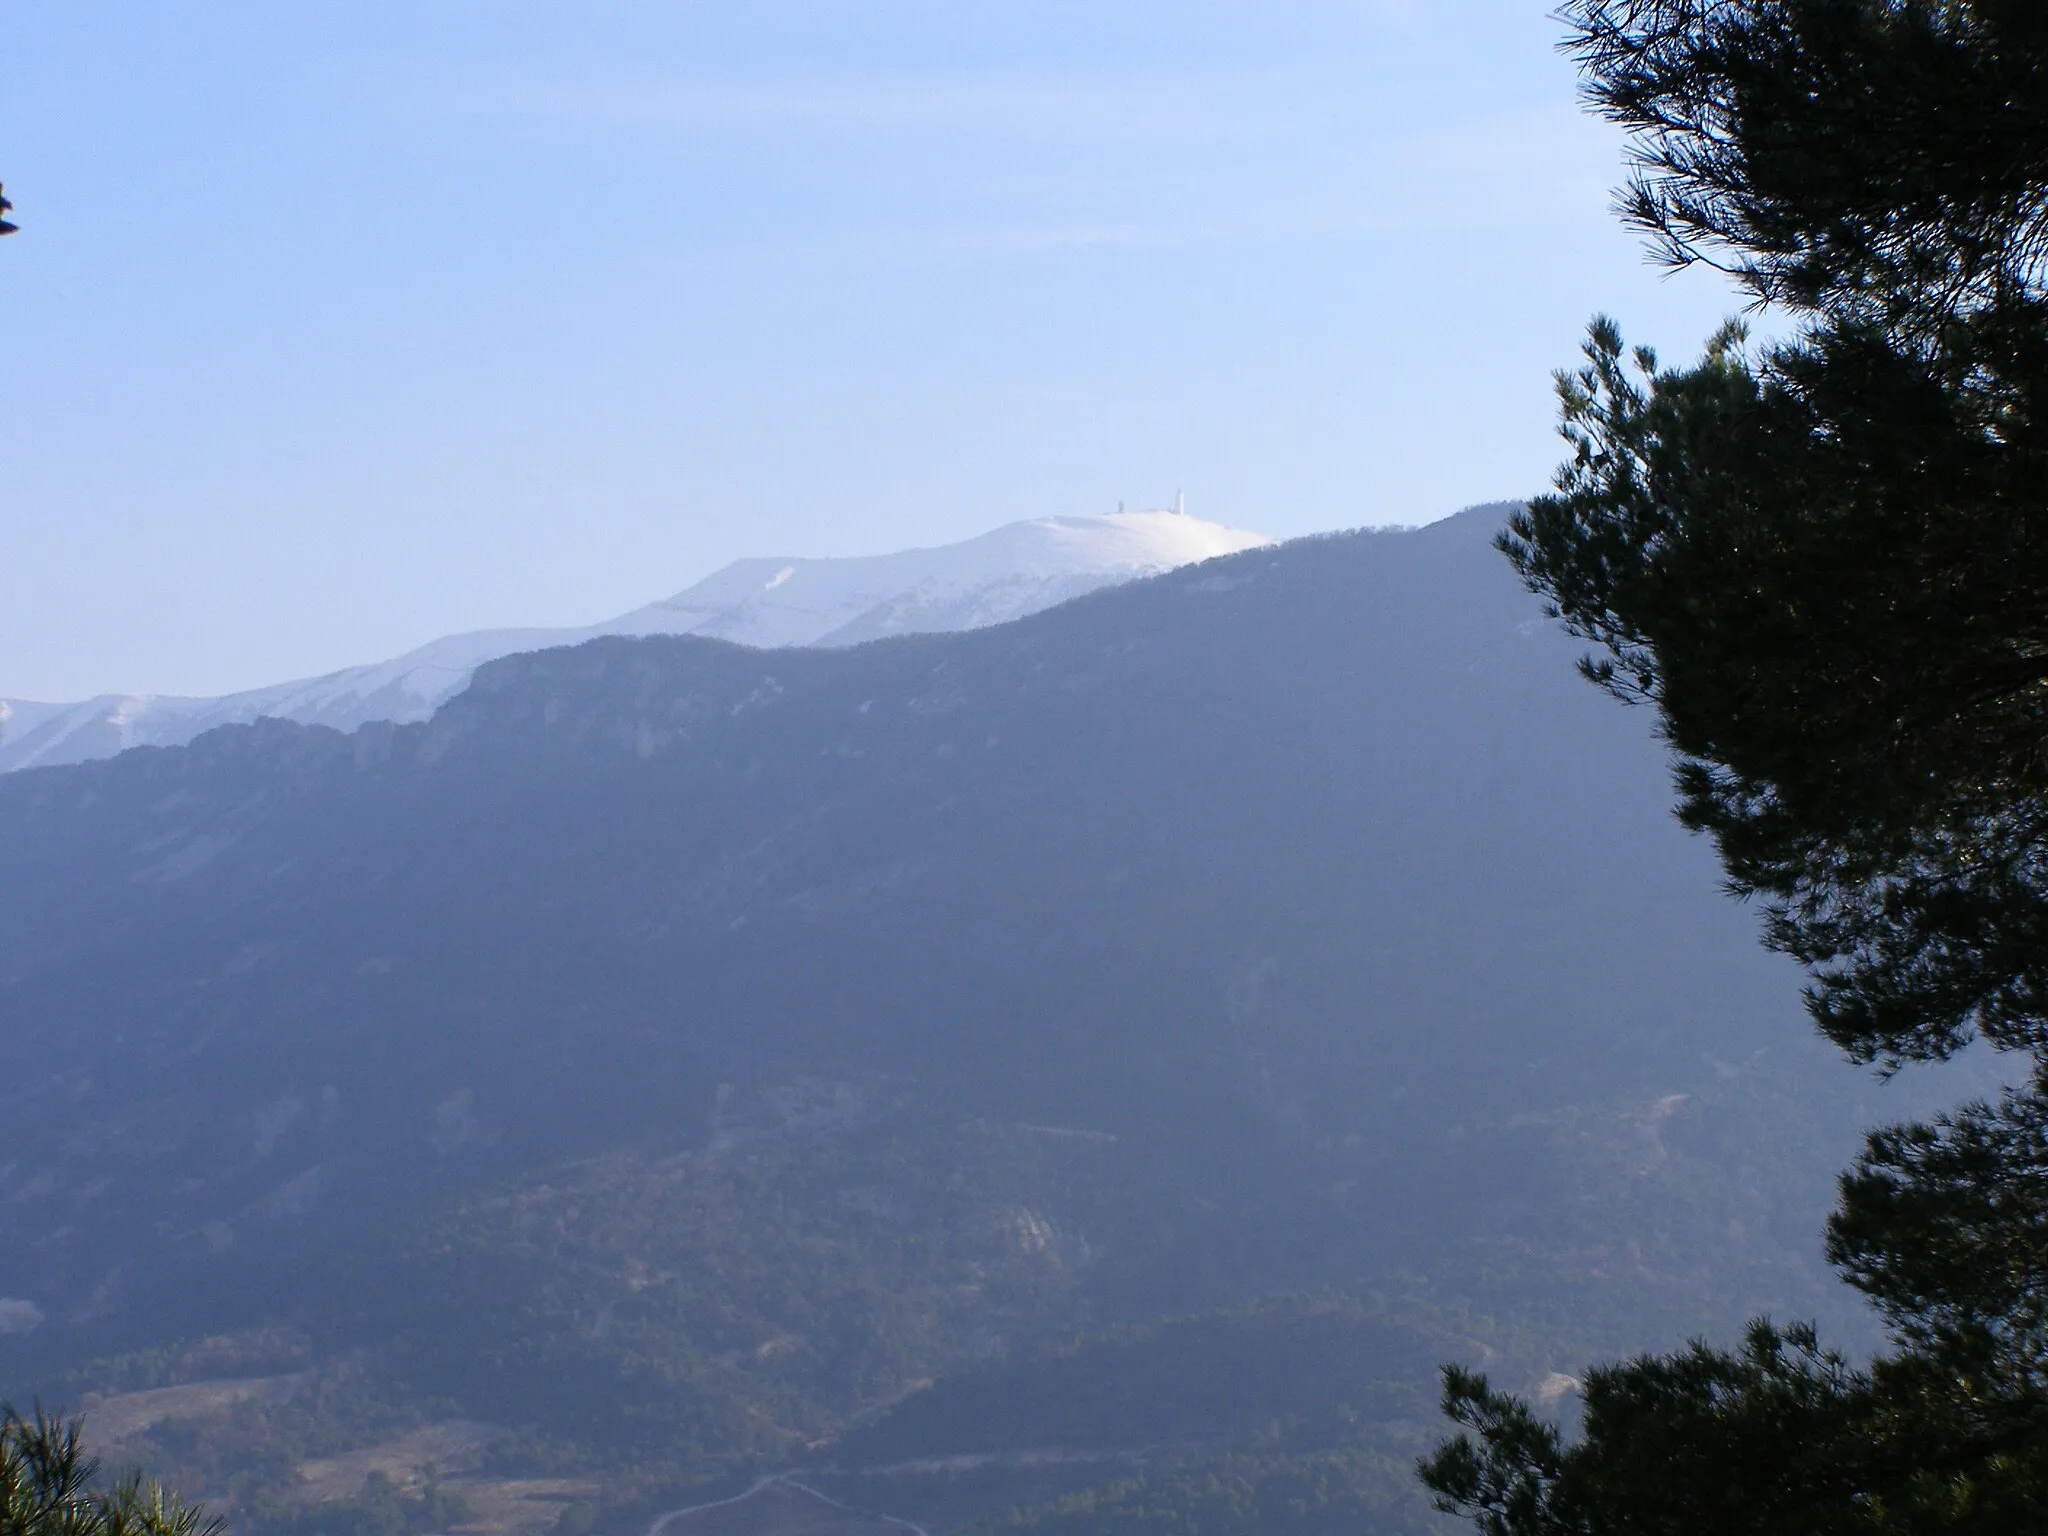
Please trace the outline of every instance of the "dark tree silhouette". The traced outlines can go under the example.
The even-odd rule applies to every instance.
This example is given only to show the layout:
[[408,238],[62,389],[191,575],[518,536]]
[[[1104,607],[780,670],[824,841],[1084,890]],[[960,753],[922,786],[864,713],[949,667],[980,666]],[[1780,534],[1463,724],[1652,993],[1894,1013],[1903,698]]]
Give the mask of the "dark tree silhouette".
[[1671,371],[1596,320],[1581,368],[1558,379],[1569,462],[1499,542],[1566,627],[1599,646],[1583,670],[1615,695],[1653,707],[1675,755],[1681,820],[1714,836],[1732,891],[1764,901],[1766,941],[1806,964],[1814,1019],[1854,1060],[1891,1068],[1951,1054],[1975,1037],[2034,1058],[2033,1085],[1936,1121],[1877,1132],[1844,1182],[1829,1253],[1887,1320],[1895,1351],[1861,1371],[1823,1350],[1810,1331],[1757,1324],[1741,1352],[1695,1348],[1592,1372],[1576,1444],[1474,1375],[1447,1373],[1445,1409],[1467,1429],[1423,1465],[1443,1507],[1472,1515],[1489,1535],[1585,1531],[2005,1531],[2048,1524],[2048,687],[2048,6],[2017,0],[1575,0],[1564,11],[1591,102],[1630,132],[1636,167],[1621,209],[1668,264],[1712,263],[1797,324],[1789,341],[1758,349],[1731,323],[1692,367]]
[[78,1421],[38,1410],[26,1417],[9,1408],[0,1408],[0,1536],[215,1536],[222,1526],[160,1486],[135,1476],[106,1485],[100,1480],[98,1461],[81,1447]]

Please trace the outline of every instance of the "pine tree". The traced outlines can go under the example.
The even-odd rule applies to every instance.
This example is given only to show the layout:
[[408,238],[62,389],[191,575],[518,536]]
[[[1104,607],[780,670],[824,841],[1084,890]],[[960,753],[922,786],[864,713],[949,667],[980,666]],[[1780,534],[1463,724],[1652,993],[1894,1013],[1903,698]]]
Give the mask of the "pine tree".
[[1716,265],[1794,325],[1789,340],[1759,349],[1732,323],[1692,367],[1670,371],[1596,320],[1582,367],[1558,380],[1569,460],[1500,545],[1567,628],[1598,646],[1583,670],[1615,695],[1653,707],[1676,757],[1680,819],[1713,835],[1734,892],[1764,901],[1766,941],[1805,964],[1815,1022],[1855,1060],[1891,1068],[1953,1054],[1975,1037],[2033,1058],[2033,1085],[1935,1121],[1876,1132],[1844,1182],[1829,1253],[1886,1319],[1895,1349],[1862,1371],[1824,1350],[1810,1331],[1757,1325],[1738,1353],[1706,1348],[1610,1366],[1588,1377],[1582,1437],[1573,1445],[1478,1376],[1447,1374],[1445,1409],[1468,1430],[1424,1464],[1442,1506],[1472,1515],[1489,1535],[1585,1531],[2003,1531],[2048,1527],[2048,619],[2048,6],[2016,0],[1577,0],[1564,11],[1592,103],[1630,132],[1636,169],[1621,209],[1667,263]]
[[9,1407],[0,1407],[0,1536],[215,1536],[222,1526],[158,1485],[133,1477],[103,1487],[97,1459],[87,1454],[80,1443],[79,1422],[38,1411],[26,1418]]

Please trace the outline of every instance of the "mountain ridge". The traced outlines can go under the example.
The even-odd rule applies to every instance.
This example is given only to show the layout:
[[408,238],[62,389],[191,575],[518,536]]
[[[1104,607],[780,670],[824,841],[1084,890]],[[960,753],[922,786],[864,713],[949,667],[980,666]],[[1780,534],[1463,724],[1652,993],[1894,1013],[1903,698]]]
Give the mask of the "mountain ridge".
[[1139,510],[1098,517],[1051,517],[1010,524],[961,543],[874,556],[738,560],[680,593],[591,625],[564,628],[518,627],[445,635],[392,659],[216,697],[108,694],[72,704],[0,698],[0,772],[91,760],[141,745],[178,745],[218,725],[279,717],[346,730],[371,721],[421,721],[462,688],[478,665],[504,655],[576,643],[607,635],[698,634],[761,648],[850,645],[890,635],[968,629],[1015,619],[1108,585],[1271,542],[1264,537],[1172,512]]
[[[1858,1324],[1814,1237],[1860,1129],[1905,1107],[1900,1093],[1832,1062],[1801,1017],[1795,970],[1758,949],[1750,915],[1720,896],[1711,850],[1670,818],[1667,757],[1639,713],[1618,710],[1572,673],[1574,650],[1490,547],[1498,506],[1416,530],[1301,540],[1099,591],[1006,625],[835,649],[756,650],[695,636],[615,637],[494,660],[428,721],[339,731],[272,719],[106,760],[0,777],[0,1113],[15,1131],[0,1202],[0,1296],[17,1304],[0,1343],[0,1393],[165,1384],[163,1361],[233,1356],[238,1379],[299,1373],[354,1414],[299,1431],[301,1407],[252,1408],[209,1443],[177,1429],[143,1447],[206,1492],[271,1467],[238,1511],[277,1536],[348,1536],[350,1517],[302,1515],[294,1462],[440,1420],[497,1426],[496,1476],[595,1478],[621,1534],[711,1481],[786,1465],[843,1438],[849,1484],[866,1488],[853,1429],[902,1402],[883,1462],[954,1455],[947,1401],[1009,1402],[1009,1383],[1045,1382],[1041,1412],[983,1426],[1005,1444],[1049,1444],[1125,1346],[1040,1372],[1034,1350],[1178,1316],[1239,1319],[1158,1333],[1162,1378],[1240,1356],[1272,1297],[1344,1295],[1344,1336],[1381,1367],[1337,1405],[1366,1416],[1343,1477],[1400,1498],[1435,1395],[1426,1362],[1496,1347],[1532,1382],[1767,1313]],[[1312,1473],[1320,1441],[1274,1446],[1274,1497]],[[1015,1481],[951,1501],[969,1522],[1025,1501]]]

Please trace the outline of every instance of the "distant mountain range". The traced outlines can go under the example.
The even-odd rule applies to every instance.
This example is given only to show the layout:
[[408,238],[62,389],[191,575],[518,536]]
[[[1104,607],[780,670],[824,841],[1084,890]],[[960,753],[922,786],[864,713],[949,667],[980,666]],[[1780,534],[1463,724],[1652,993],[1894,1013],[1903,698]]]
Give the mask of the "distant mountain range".
[[[1332,1535],[1432,1530],[1411,1467],[1439,1426],[1434,1367],[1457,1358],[1554,1402],[1588,1361],[1734,1331],[1755,1311],[1853,1329],[1858,1312],[1821,1257],[1819,1226],[1862,1127],[1918,1106],[1831,1057],[1802,1017],[1795,968],[1758,948],[1752,916],[1722,895],[1712,851],[1671,818],[1667,760],[1647,712],[1619,709],[1573,673],[1576,652],[1491,546],[1499,505],[1414,530],[1314,537],[1185,566],[988,628],[766,652],[696,635],[615,636],[489,661],[427,721],[339,730],[276,719],[0,782],[0,1398],[87,1403],[116,1463],[138,1460],[221,1502],[245,1536],[626,1535],[774,1473],[928,1530],[1069,1536]],[[897,621],[859,595],[758,635],[816,639]],[[676,1521],[668,1536],[787,1532],[764,1517]],[[718,612],[798,586],[755,566]]]
[[1270,543],[1266,537],[1168,511],[1147,510],[1092,517],[1048,518],[1012,524],[959,544],[878,556],[834,559],[768,558],[738,561],[673,597],[588,627],[491,630],[446,636],[391,660],[215,698],[111,694],[69,704],[0,698],[0,772],[92,760],[138,745],[179,745],[214,727],[272,717],[348,730],[373,721],[418,722],[465,686],[477,665],[497,657],[608,636],[699,635],[757,647],[844,646],[893,635],[970,629],[1014,620],[1107,585]]

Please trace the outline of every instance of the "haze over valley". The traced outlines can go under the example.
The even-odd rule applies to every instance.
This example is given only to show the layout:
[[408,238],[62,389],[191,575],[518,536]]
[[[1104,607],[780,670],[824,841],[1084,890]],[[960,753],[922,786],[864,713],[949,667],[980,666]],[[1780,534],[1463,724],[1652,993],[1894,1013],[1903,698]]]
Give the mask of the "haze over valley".
[[928,1530],[1133,1530],[1165,1509],[1199,1526],[1227,1486],[1273,1530],[1434,1530],[1411,1464],[1434,1437],[1435,1368],[1464,1358],[1557,1405],[1587,1361],[1771,1314],[1864,1329],[1814,1236],[1859,1129],[1897,1106],[1808,1037],[1793,969],[1758,949],[1751,914],[1720,896],[1711,854],[1670,819],[1666,762],[1643,713],[1617,710],[1573,674],[1574,650],[1490,546],[1508,507],[1492,504],[1422,528],[1266,542],[1185,519],[1181,558],[1148,576],[1000,560],[1119,525],[1039,523],[990,535],[1003,553],[965,584],[835,587],[803,614],[773,604],[844,567],[748,565],[676,619],[488,660],[439,706],[347,728],[272,717],[0,781],[0,1114],[11,1129],[0,1202],[0,1387],[81,1405],[108,1455],[147,1463],[253,1532],[640,1530],[673,1508],[751,1532],[893,1518]]
[[2048,9],[2007,0],[1203,0],[965,5],[928,0],[443,0],[302,6],[13,7],[0,123],[0,1536],[2001,1536],[2048,1529],[2048,1092]]

